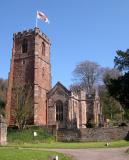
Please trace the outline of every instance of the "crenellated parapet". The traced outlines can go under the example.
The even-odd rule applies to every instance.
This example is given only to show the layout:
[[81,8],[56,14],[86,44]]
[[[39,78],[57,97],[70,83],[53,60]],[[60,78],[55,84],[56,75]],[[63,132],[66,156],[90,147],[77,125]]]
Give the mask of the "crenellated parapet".
[[42,32],[39,28],[35,27],[36,28],[32,29],[25,30],[21,32],[16,32],[13,34],[13,38],[17,38],[21,39],[23,37],[27,37],[33,34],[34,35],[38,34],[38,35],[44,39],[50,44],[50,40],[47,35]]

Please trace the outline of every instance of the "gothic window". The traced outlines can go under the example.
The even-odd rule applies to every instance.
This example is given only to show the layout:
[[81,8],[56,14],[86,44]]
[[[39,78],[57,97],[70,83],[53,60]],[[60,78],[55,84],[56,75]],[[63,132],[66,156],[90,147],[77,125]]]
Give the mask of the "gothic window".
[[28,43],[27,39],[24,39],[22,43],[22,53],[27,53],[28,47]]
[[62,101],[58,100],[56,103],[56,120],[59,121],[63,121],[63,105]]
[[45,56],[45,44],[46,43],[42,42],[42,55]]

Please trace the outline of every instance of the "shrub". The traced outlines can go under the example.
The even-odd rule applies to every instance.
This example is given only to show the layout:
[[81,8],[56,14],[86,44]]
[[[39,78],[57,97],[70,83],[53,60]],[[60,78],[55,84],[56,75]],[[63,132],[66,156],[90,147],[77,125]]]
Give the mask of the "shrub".
[[124,122],[123,121],[120,125],[119,123],[119,127],[123,127],[128,125]]

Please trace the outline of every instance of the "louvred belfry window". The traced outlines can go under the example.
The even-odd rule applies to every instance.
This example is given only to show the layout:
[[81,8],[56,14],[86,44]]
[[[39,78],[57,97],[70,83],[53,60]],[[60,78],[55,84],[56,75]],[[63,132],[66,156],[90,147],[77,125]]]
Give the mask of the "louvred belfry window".
[[27,53],[28,47],[28,43],[27,39],[24,39],[22,43],[22,53]]
[[42,42],[42,55],[45,56],[45,44],[46,43]]

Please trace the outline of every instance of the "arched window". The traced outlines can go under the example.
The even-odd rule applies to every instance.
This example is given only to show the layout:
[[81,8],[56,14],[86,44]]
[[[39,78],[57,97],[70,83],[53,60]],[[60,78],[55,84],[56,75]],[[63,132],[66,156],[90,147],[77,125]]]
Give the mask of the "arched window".
[[59,121],[63,121],[63,105],[62,101],[58,100],[56,103],[56,120]]
[[24,39],[22,43],[22,53],[27,53],[28,47],[28,43],[27,39]]
[[42,55],[45,56],[45,44],[46,43],[42,42]]

